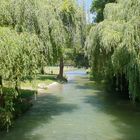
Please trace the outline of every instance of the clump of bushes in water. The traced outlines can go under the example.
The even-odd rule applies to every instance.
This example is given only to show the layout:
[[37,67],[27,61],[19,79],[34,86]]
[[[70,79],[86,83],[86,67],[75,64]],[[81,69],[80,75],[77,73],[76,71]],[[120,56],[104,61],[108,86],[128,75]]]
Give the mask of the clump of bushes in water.
[[28,110],[32,105],[32,101],[35,91],[27,90],[19,90],[20,94],[17,97],[13,96],[15,91],[14,89],[10,88],[3,88],[3,94],[4,92],[3,96],[0,96],[0,130],[5,130],[6,128],[8,132],[9,126],[11,126],[13,122],[13,121],[27,111],[28,111]]

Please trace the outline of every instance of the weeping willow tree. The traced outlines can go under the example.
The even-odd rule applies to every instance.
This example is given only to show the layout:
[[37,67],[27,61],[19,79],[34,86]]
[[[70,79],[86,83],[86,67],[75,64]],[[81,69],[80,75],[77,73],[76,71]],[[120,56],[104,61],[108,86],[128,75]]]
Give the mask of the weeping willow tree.
[[[37,1],[33,0],[29,0],[25,1],[21,0],[20,2],[17,2],[19,6],[17,7],[22,7],[18,11],[22,10],[16,15],[20,15],[18,21],[20,21],[16,27],[19,31],[20,30],[35,32],[38,36],[42,43],[43,41],[43,46],[41,52],[42,56],[40,62],[40,66],[43,73],[43,69],[46,64],[53,64],[57,62],[59,59],[60,63],[60,69],[58,77],[63,79],[63,72],[65,53],[65,48],[72,48],[76,46],[75,44],[79,42],[80,41],[84,41],[81,37],[83,36],[82,32],[83,34],[82,28],[84,28],[84,25],[82,25],[82,21],[84,20],[83,15],[84,11],[77,4],[76,0],[58,0],[52,0],[54,1],[45,0]],[[20,3],[25,3],[24,6]],[[81,32],[81,34],[78,33]],[[30,13],[29,11],[30,8]]]
[[[0,55],[0,118],[0,122],[1,128],[7,127],[7,131],[10,124],[11,126],[11,121],[13,116],[14,108],[14,104],[13,102],[16,97],[20,94],[19,90],[20,86],[20,83],[25,77],[30,76],[32,77],[36,75],[37,70],[37,66],[39,63],[38,61],[40,57],[40,54],[38,53],[40,49],[41,43],[38,38],[35,31],[34,27],[31,22],[33,18],[34,20],[32,9],[29,13],[30,8],[25,8],[25,5],[29,5],[24,3],[21,5],[20,1],[15,1],[13,0],[3,1],[4,0],[0,1]],[[6,90],[3,86],[3,80],[7,81],[7,85],[8,89],[10,86],[10,89]],[[23,19],[26,17],[27,20]],[[32,5],[30,2],[30,6]]]
[[[20,83],[23,79],[24,78],[30,75],[30,76],[34,76],[36,74],[37,68],[38,47],[39,43],[37,37],[33,35],[26,33],[21,33],[20,35],[16,32],[6,27],[1,27],[0,30],[0,65],[1,69],[0,70],[1,80],[1,84],[0,103],[0,117],[2,122],[3,120],[3,125],[5,125],[9,126],[11,123],[12,112],[14,111],[13,104],[13,100],[17,97],[19,93]],[[2,82],[3,78],[7,82],[7,86],[13,89],[9,92],[4,90]]]
[[49,0],[40,0],[42,1],[30,0],[25,1],[23,0],[18,1],[16,0],[11,0],[7,1],[3,1],[1,6],[5,8],[0,8],[2,9],[1,16],[1,24],[10,26],[18,32],[20,33],[23,32],[33,33],[37,35],[39,39],[42,44],[39,51],[40,53],[40,62],[39,66],[43,74],[43,67],[50,63],[52,63],[56,62],[60,53],[60,51],[62,47],[60,46],[64,46],[65,42],[65,36],[64,27],[62,21],[60,17],[60,7],[62,3],[56,4],[59,1],[55,0],[50,2]]
[[39,9],[40,9],[38,13],[38,19],[40,27],[40,33],[39,38],[42,40],[46,47],[47,59],[49,63],[53,64],[59,61],[59,68],[60,68],[58,76],[59,79],[63,79],[63,75],[64,61],[66,57],[66,50],[70,48],[73,49],[77,47],[78,45],[81,46],[85,39],[81,38],[85,35],[84,32],[85,26],[84,22],[85,22],[84,10],[80,7],[78,5],[76,0],[58,0],[60,1],[56,0],[51,1],[47,0],[43,0],[39,2],[38,1]]
[[104,17],[105,17],[104,21],[98,24],[97,24],[91,29],[86,41],[86,53],[89,54],[89,57],[92,68],[93,76],[98,77],[104,78],[108,80],[110,84],[110,86],[114,86],[115,90],[119,90],[123,93],[125,93],[123,89],[128,88],[129,95],[132,99],[134,103],[137,98],[139,98],[140,94],[139,92],[140,90],[139,83],[140,85],[140,58],[139,60],[140,52],[139,46],[140,42],[140,22],[139,24],[140,16],[140,1],[138,0],[118,0],[117,3],[110,3],[106,5],[104,12]]
[[60,57],[59,56],[60,64],[60,68],[58,77],[61,79],[63,79],[63,75],[64,59],[66,55],[66,51],[64,50],[73,49],[78,49],[78,47],[83,45],[84,40],[83,38],[85,34],[84,33],[85,25],[84,27],[85,19],[85,13],[83,8],[79,7],[76,0],[63,0],[60,9],[60,16],[63,26],[63,28],[65,32],[65,42],[61,50]]
[[[17,0],[1,0],[0,3],[0,121],[1,127],[7,126],[7,129],[11,125],[11,121],[13,116],[14,108],[14,99],[20,94],[19,90],[20,86],[20,82],[29,76],[34,78],[39,70],[43,73],[44,66],[49,64],[56,63],[59,59],[60,63],[60,77],[63,77],[63,61],[65,50],[65,48],[73,46],[78,42],[81,34],[79,34],[80,30],[81,22],[81,10],[77,5],[75,0],[67,1],[69,0],[39,0]],[[8,86],[12,89],[9,91],[4,91],[3,80],[8,82]],[[77,40],[73,40],[76,35]]]

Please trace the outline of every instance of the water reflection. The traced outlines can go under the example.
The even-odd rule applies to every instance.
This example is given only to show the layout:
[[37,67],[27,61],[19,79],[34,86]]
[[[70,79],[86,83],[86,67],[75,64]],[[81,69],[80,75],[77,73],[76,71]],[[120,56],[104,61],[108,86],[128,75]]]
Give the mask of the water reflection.
[[140,134],[139,132],[140,128],[140,115],[139,106],[137,107],[133,105],[127,100],[122,99],[114,93],[106,93],[102,91],[101,85],[91,81],[87,77],[85,70],[78,70],[76,71],[67,72],[66,74],[69,79],[68,83],[63,85],[59,84],[49,90],[47,94],[46,93],[40,96],[35,104],[29,112],[22,117],[16,121],[14,128],[8,133],[0,133],[0,140],[62,140],[140,140]]

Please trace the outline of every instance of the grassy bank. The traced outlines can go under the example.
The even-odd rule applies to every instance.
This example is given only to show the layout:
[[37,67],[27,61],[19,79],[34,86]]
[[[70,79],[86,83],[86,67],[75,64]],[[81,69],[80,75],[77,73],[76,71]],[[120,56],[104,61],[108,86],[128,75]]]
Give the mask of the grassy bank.
[[[60,80],[56,78],[59,73],[59,67],[55,66],[50,66],[52,67],[46,67],[44,68],[45,72],[45,75],[38,74],[35,79],[28,79],[21,83],[21,88],[26,89],[32,89],[37,90],[41,84],[46,86],[45,87],[47,87],[47,85],[48,85],[54,82],[58,82]],[[71,66],[65,66],[64,68],[64,72],[65,72],[77,69],[78,68],[75,68]]]
[[[53,83],[54,82],[59,82],[59,79],[57,79],[57,76],[59,72],[59,67],[46,67],[45,70],[45,74],[43,75],[39,74],[33,79],[29,78],[29,77],[25,80],[21,82],[19,90],[19,94],[18,96],[14,96],[16,95],[15,92],[16,92],[14,88],[10,88],[8,81],[3,81],[4,85],[3,89],[3,93],[0,97],[0,101],[2,101],[2,103],[0,105],[0,129],[2,130],[7,128],[7,123],[10,127],[12,122],[17,118],[21,116],[27,111],[28,111],[33,104],[33,100],[38,90],[39,89],[43,89],[43,91],[47,90],[48,85]],[[64,73],[65,72],[77,69],[76,68],[70,67],[65,67],[64,69]],[[8,118],[10,122],[4,119],[7,117],[7,112],[11,114],[8,115],[9,118]],[[11,100],[10,101],[8,104],[6,101],[7,98]]]
[[54,74],[50,75],[46,74],[48,75],[44,75],[38,74],[35,79],[29,80],[29,79],[24,81],[24,82],[21,83],[21,88],[24,89],[32,89],[36,90],[40,87],[38,86],[42,84],[47,86],[48,85],[52,83],[57,81],[56,75],[52,75]]

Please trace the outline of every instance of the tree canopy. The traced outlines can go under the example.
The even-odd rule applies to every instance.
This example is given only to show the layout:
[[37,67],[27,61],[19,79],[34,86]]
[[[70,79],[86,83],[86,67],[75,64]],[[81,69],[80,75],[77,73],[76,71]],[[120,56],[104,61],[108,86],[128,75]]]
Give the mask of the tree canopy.
[[[82,44],[82,37],[84,33],[84,12],[82,8],[76,3],[76,0],[39,0],[18,0],[1,0],[0,3],[0,103],[0,118],[3,124],[1,125],[9,127],[11,124],[12,115],[14,111],[13,101],[17,96],[19,94],[20,82],[29,77],[35,77],[38,72],[43,70],[44,66],[56,63],[60,60],[62,60],[65,55],[65,48],[76,48],[77,46]],[[13,88],[10,95],[5,93],[3,90],[3,80],[9,82],[8,87]]]
[[110,3],[105,6],[104,15],[104,20],[100,23],[91,28],[89,35],[86,42],[87,54],[90,54],[89,57],[91,64],[93,68],[93,73],[105,78],[109,81],[111,87],[111,83],[114,82],[116,90],[118,87],[121,91],[127,82],[128,84],[129,95],[132,96],[133,101],[135,101],[140,96],[139,92],[140,88],[139,89],[140,79],[140,58],[139,60],[140,53],[139,49],[140,39],[140,26],[139,21],[140,15],[140,4],[139,0],[118,0],[117,3]]

